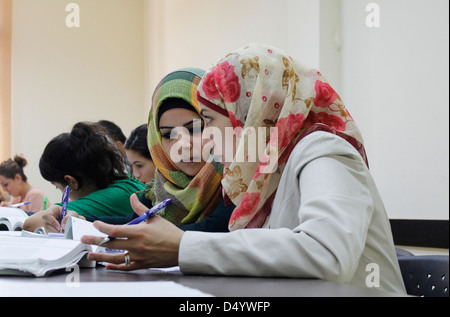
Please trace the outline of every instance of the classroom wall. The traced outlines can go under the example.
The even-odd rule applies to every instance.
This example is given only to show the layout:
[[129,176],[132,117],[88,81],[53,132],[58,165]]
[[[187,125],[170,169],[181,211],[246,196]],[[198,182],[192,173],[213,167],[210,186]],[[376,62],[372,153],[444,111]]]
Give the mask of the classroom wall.
[[[13,0],[12,73],[12,144],[11,153],[23,153],[30,163],[25,169],[30,183],[39,187],[48,193],[53,202],[60,201],[61,193],[53,186],[41,178],[38,167],[39,158],[46,144],[54,137],[63,132],[68,132],[77,121],[96,121],[102,119],[111,120],[118,124],[127,136],[133,128],[147,121],[144,112],[143,4],[142,0],[76,0],[72,1],[56,0]],[[80,27],[69,28],[66,24],[66,18],[72,11],[65,12],[68,3],[77,3],[80,9]]]
[[0,159],[9,155],[11,144],[11,49],[12,27],[12,0],[2,0],[0,3]]
[[[364,137],[372,172],[391,218],[422,219],[449,219],[449,17],[449,2],[445,0],[391,0],[363,1],[343,0],[342,5],[342,48],[341,52],[342,82],[342,96],[362,131]],[[366,26],[365,21],[368,14],[365,10],[366,5],[372,2],[378,3],[380,12],[380,28],[370,28]]]

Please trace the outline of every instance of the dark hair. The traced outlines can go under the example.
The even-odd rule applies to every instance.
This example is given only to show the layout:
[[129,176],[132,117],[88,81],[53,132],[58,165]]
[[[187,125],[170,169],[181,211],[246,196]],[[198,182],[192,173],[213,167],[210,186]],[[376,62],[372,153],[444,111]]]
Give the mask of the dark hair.
[[147,159],[152,160],[149,150],[148,145],[147,139],[148,135],[148,129],[147,124],[142,124],[133,130],[128,138],[125,143],[124,148],[127,150],[131,150],[138,153],[138,154]]
[[97,122],[97,123],[105,129],[108,136],[112,138],[115,141],[121,141],[119,142],[125,143],[126,141],[126,137],[119,126],[112,122],[107,120],[101,120]]
[[16,174],[19,174],[24,182],[26,182],[27,178],[25,174],[24,173],[23,169],[27,164],[27,160],[22,156],[24,155],[15,155],[13,159],[9,159],[5,161],[0,164],[0,175],[2,175],[10,179],[14,179]]
[[80,122],[75,125],[70,133],[63,133],[51,140],[46,146],[40,159],[39,166],[42,177],[48,181],[53,182],[58,182],[66,186],[65,174],[74,177],[78,182],[81,189],[86,181],[94,182],[99,190],[107,187],[119,179],[123,179],[127,177],[123,170],[124,168],[124,159],[109,138],[91,123]]
[[189,110],[193,112],[197,113],[196,109],[190,103],[185,100],[181,98],[179,98],[172,97],[164,100],[161,104],[158,110],[157,116],[158,118],[158,124],[160,121],[160,119],[163,113],[171,109],[177,108],[181,108]]

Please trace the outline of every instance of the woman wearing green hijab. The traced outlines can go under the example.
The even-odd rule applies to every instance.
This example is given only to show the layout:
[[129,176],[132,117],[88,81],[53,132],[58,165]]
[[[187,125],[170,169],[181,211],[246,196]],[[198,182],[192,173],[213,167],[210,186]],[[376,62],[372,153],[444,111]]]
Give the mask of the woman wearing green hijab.
[[[189,133],[189,139],[192,144],[195,138],[201,138],[201,131],[196,131],[193,127],[195,121],[203,122],[202,118],[199,113],[196,90],[204,71],[196,68],[185,68],[172,72],[163,78],[156,88],[152,100],[152,107],[149,114],[148,127],[148,142],[151,155],[156,167],[155,179],[149,183],[146,189],[137,193],[140,201],[149,208],[168,198],[172,198],[172,204],[159,214],[183,230],[215,232],[228,232],[228,224],[230,216],[235,206],[225,206],[223,198],[221,185],[223,165],[212,160],[196,162],[192,160],[188,162],[175,162],[170,157],[170,147],[178,140],[169,137],[172,129],[186,128]],[[111,224],[125,224],[138,216],[134,213],[124,217],[84,217],[89,221],[99,220]],[[45,215],[47,231],[59,230],[61,215]],[[76,213],[69,212],[67,216],[77,216]],[[61,224],[64,228],[65,221]]]

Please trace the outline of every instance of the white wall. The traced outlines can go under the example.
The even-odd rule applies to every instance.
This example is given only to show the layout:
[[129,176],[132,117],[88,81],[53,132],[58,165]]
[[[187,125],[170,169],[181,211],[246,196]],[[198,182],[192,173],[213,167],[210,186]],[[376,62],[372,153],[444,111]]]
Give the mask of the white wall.
[[342,97],[361,129],[364,137],[372,172],[391,218],[424,219],[448,219],[449,215],[449,34],[448,28],[449,18],[449,2],[445,0],[381,0],[375,1],[380,7],[380,28],[368,28],[365,23],[366,16],[365,7],[370,1],[344,0],[342,4],[342,28],[343,44],[341,53],[342,63]]
[[[31,184],[38,186],[47,192],[54,203],[61,199],[61,193],[50,184],[41,178],[38,167],[39,158],[46,144],[58,134],[69,131],[77,121],[94,121],[105,119],[116,122],[127,136],[137,126],[147,121],[144,110],[143,4],[142,0],[13,0],[12,79],[12,154],[22,152],[30,163],[25,170]],[[67,28],[65,21],[69,12],[65,11],[66,5],[72,1],[80,6],[80,28]]]
[[148,28],[146,35],[147,43],[148,60],[147,77],[148,81],[146,99],[149,102],[154,89],[163,76],[174,70],[184,67],[197,67],[206,69],[229,52],[252,42],[262,43],[272,45],[288,51],[293,55],[301,58],[306,63],[315,67],[319,67],[319,1],[296,0],[146,0],[146,24]]

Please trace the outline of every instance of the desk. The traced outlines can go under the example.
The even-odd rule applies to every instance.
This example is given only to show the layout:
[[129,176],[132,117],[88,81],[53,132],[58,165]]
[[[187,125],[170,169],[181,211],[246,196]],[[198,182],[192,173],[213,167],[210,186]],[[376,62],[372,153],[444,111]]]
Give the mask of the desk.
[[[109,271],[100,265],[95,268],[80,268],[79,283],[102,282],[107,283],[120,282],[171,281],[190,288],[196,289],[208,294],[219,297],[383,297],[402,296],[397,294],[383,292],[375,288],[371,289],[321,280],[311,279],[265,278],[241,277],[209,276],[185,275],[178,271],[139,270],[130,272]],[[42,278],[35,278],[11,276],[0,276],[0,287],[3,282],[15,282],[38,283],[47,282],[64,284],[70,272],[61,271]],[[22,296],[27,296],[27,290],[24,288]]]

